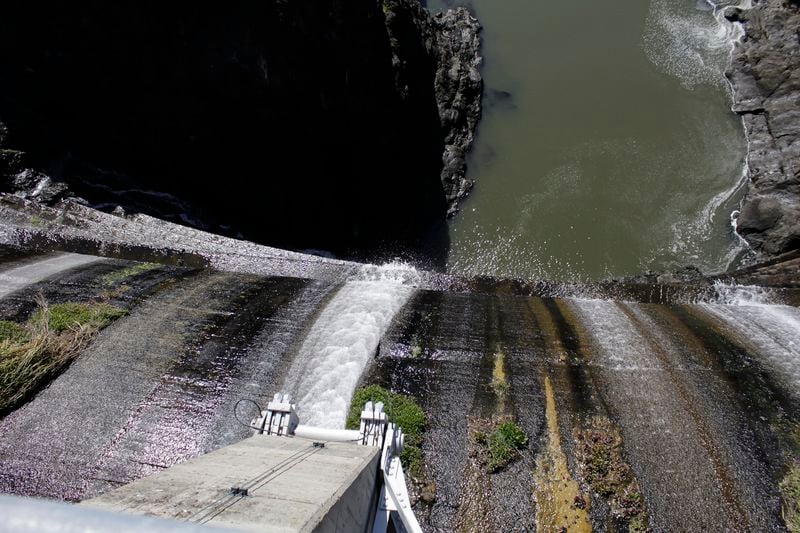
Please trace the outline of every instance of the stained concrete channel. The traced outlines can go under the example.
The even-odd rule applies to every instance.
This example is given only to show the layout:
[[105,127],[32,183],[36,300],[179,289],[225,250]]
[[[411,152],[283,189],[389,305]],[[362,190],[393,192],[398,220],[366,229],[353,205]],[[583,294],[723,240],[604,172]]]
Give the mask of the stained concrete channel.
[[[667,306],[595,300],[557,300],[501,296],[457,295],[422,292],[406,308],[385,340],[376,368],[368,379],[420,396],[431,420],[424,446],[428,483],[436,487],[434,502],[417,505],[431,531],[470,530],[515,531],[558,530],[557,524],[536,524],[537,488],[541,483],[533,474],[547,447],[544,381],[552,382],[557,409],[561,443],[579,494],[592,495],[589,510],[592,529],[599,531],[625,530],[631,525],[614,513],[612,499],[597,494],[584,476],[575,435],[599,417],[604,417],[621,430],[622,457],[642,492],[652,530],[784,531],[778,484],[796,455],[797,390],[784,386],[789,369],[767,363],[778,355],[743,344],[740,336],[709,314],[708,305]],[[527,431],[530,441],[518,461],[498,473],[478,472],[480,482],[470,483],[475,467],[469,453],[469,419],[497,405],[486,364],[503,351],[510,390],[504,408]],[[784,334],[785,357],[797,356],[797,330],[793,347]],[[571,501],[563,509],[565,518],[576,510]],[[782,308],[784,313],[796,320],[796,308]],[[709,306],[735,313],[736,306]]]
[[[251,431],[237,422],[232,408],[239,399],[248,398],[261,402],[278,388],[287,362],[283,357],[330,285],[294,278],[276,278],[159,267],[160,274],[150,273],[126,285],[139,287],[126,292],[130,315],[106,328],[69,369],[27,404],[0,420],[0,491],[70,500],[81,500],[247,436]],[[37,293],[52,302],[95,298],[104,278],[129,264],[123,261],[103,260],[81,270],[70,270],[44,282],[31,285],[0,301],[0,308],[8,319],[31,313]],[[239,417],[247,423],[254,413],[253,406],[245,406]],[[131,299],[131,292],[139,292],[139,299]]]
[[[642,515],[653,531],[699,530],[732,531],[782,531],[780,480],[798,455],[799,401],[797,390],[799,310],[789,306],[697,304],[662,305],[569,298],[552,299],[491,292],[473,293],[418,289],[395,316],[361,382],[376,383],[418,397],[429,421],[423,439],[423,475],[414,484],[418,497],[415,509],[426,531],[557,531],[561,527],[580,532],[580,521],[595,531],[635,531],[631,517],[619,514],[622,495],[596,488],[587,472],[585,436],[599,427],[618,439],[614,465],[628,477],[626,490],[640,492]],[[103,258],[37,279],[0,298],[0,318],[22,321],[34,311],[37,294],[52,302],[103,298],[129,312],[105,329],[63,374],[22,406],[0,420],[0,491],[75,501],[91,497],[247,437],[251,431],[243,425],[256,411],[249,402],[240,403],[237,421],[233,407],[243,398],[262,403],[281,387],[302,340],[337,288],[338,280],[256,275],[156,264],[120,281],[117,277],[136,263]],[[494,472],[481,463],[474,427],[495,419],[513,419],[529,438],[516,460]],[[0,273],[53,256],[1,256]]]

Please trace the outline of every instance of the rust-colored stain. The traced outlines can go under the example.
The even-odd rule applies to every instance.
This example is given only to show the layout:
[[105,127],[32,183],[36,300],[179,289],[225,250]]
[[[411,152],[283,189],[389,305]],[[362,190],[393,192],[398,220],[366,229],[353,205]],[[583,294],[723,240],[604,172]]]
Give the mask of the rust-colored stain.
[[536,523],[540,531],[566,531],[570,533],[589,533],[592,529],[587,510],[588,502],[582,497],[578,483],[572,477],[569,470],[566,456],[562,448],[555,398],[550,378],[545,376],[546,414],[548,441],[537,460],[535,496],[537,502]]

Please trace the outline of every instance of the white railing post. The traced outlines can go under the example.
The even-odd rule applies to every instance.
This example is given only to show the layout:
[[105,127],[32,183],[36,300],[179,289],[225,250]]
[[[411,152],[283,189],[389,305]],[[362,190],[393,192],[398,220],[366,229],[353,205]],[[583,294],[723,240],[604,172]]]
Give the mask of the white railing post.
[[276,393],[271,401],[268,405],[266,410],[261,413],[261,417],[253,420],[250,425],[258,428],[258,434],[285,436],[293,435],[299,423],[299,419],[295,411],[289,394]]
[[361,445],[381,448],[379,484],[380,490],[372,533],[386,533],[393,512],[407,533],[421,533],[422,531],[412,509],[400,457],[404,447],[404,435],[399,426],[389,421],[382,402],[367,402],[361,413],[359,430],[330,429],[299,425],[299,420],[289,395],[277,393],[260,418],[254,419],[252,424],[259,434],[279,436],[291,436],[331,442],[350,442]]

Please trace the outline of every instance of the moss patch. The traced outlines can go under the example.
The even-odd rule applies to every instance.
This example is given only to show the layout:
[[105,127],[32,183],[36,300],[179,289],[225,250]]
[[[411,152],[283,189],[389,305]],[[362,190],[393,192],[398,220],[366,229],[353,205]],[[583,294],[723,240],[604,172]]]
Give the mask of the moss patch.
[[794,533],[800,533],[800,461],[794,460],[791,464],[785,476],[780,484],[783,502],[783,516],[788,530]]
[[427,423],[425,412],[412,396],[392,392],[375,384],[358,388],[354,393],[346,423],[347,429],[359,429],[361,411],[367,401],[384,402],[385,411],[390,414],[392,420],[401,428],[405,435],[405,446],[400,460],[412,477],[420,478],[423,474],[423,457],[421,447],[423,433]]
[[521,456],[520,452],[528,444],[528,437],[524,430],[508,416],[500,416],[490,420],[475,418],[470,421],[471,430],[470,432],[472,440],[476,445],[473,450],[479,461],[486,467],[489,472],[497,472]]
[[159,263],[138,263],[131,266],[105,275],[101,280],[103,284],[107,286],[115,284],[137,275],[160,267]]
[[619,430],[607,417],[594,417],[586,429],[575,431],[576,453],[583,479],[595,493],[609,500],[613,516],[619,521],[623,522],[631,532],[642,532],[649,531],[646,505],[637,480],[629,466],[622,457],[622,438]]
[[7,342],[17,343],[26,342],[30,337],[30,331],[22,325],[15,322],[7,321],[0,321],[0,342]]
[[0,333],[0,417],[14,408],[60,372],[71,362],[90,341],[97,332],[116,318],[124,315],[125,311],[106,304],[93,303],[89,304],[71,303],[48,306],[44,299],[39,299],[39,308],[24,325],[7,322],[1,327],[4,333]]
[[[63,303],[50,306],[47,310],[47,324],[50,330],[57,333],[83,327],[100,329],[127,313],[123,310],[105,303]],[[45,308],[39,308],[30,320],[34,322],[43,320]]]

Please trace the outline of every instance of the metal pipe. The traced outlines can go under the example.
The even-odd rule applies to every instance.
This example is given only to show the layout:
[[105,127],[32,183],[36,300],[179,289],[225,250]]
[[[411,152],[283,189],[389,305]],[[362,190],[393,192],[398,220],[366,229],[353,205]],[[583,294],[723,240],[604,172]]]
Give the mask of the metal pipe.
[[99,531],[112,531],[116,533],[138,533],[144,531],[155,533],[236,533],[231,529],[214,527],[162,518],[135,515],[109,511],[52,501],[30,498],[0,495],[0,531],[11,533],[95,533]]
[[331,429],[302,425],[298,425],[294,432],[294,436],[313,440],[337,442],[355,442],[361,439],[359,430]]

